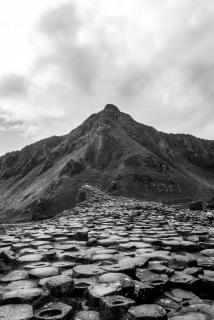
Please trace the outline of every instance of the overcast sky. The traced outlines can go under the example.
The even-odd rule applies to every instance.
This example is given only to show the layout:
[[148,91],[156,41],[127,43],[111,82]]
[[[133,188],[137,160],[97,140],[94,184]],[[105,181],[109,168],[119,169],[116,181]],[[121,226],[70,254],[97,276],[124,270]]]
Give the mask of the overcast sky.
[[214,139],[214,35],[214,0],[72,0],[68,1],[58,0],[0,0],[0,39],[1,43],[0,60],[0,154],[19,149],[25,145],[47,136],[65,134],[78,125],[92,113],[99,111],[109,102],[118,106],[120,110],[130,114],[135,120],[156,127],[159,131],[189,133],[203,138]]

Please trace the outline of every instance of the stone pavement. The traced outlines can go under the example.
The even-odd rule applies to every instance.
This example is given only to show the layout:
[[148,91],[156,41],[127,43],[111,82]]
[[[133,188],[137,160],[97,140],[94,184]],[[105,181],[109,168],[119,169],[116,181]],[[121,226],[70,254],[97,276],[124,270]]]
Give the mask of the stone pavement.
[[119,197],[111,197],[89,186],[85,186],[79,191],[78,199],[83,201],[74,208],[50,220],[19,225],[3,225],[5,233],[0,235],[0,269],[1,275],[0,292],[0,320],[28,320],[33,319],[72,320],[131,320],[135,319],[208,320],[214,319],[214,228],[208,226],[203,214],[168,206],[158,203],[141,201]]

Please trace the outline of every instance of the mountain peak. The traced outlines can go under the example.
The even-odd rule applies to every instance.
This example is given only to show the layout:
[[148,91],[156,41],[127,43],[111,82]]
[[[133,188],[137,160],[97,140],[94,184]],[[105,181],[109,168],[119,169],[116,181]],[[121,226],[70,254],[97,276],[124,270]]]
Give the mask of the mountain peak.
[[75,204],[77,192],[81,186],[87,184],[100,188],[116,195],[155,200],[182,200],[183,204],[186,199],[207,198],[214,195],[214,142],[181,135],[171,135],[157,131],[153,128],[134,121],[130,116],[122,112],[114,104],[107,104],[103,110],[90,116],[85,122],[70,133],[61,137],[52,137],[35,143],[26,147],[21,151],[10,153],[0,158],[0,222],[26,221],[50,217],[56,213],[70,208]]
[[111,104],[107,104],[104,109],[103,112],[106,115],[112,118],[118,118],[118,117],[120,114],[120,110],[115,105]]

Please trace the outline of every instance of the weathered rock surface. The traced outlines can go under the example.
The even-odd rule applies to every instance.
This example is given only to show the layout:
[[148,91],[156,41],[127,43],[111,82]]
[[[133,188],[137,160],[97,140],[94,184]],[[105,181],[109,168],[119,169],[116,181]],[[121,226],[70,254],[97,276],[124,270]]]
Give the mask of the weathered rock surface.
[[146,305],[148,304],[143,304],[145,305],[140,305],[135,307],[131,307],[128,312],[128,314],[133,318],[131,319],[140,320],[145,320],[149,319],[156,320],[165,320],[167,319],[167,315],[166,312],[161,306],[152,304]]
[[33,309],[31,305],[25,304],[19,304],[21,305],[15,304],[12,304],[10,305],[1,306],[0,309],[0,319],[5,320],[32,320],[33,318]]
[[[1,261],[7,267],[0,270],[0,319],[29,320],[33,319],[48,320],[119,320],[148,319],[159,320],[214,319],[214,228],[209,226],[204,213],[185,210],[155,202],[150,202],[110,196],[90,186],[85,186],[79,191],[84,194],[85,200],[81,202],[72,210],[68,210],[52,219],[40,222],[4,226],[4,232],[0,236],[0,243]],[[14,258],[8,260],[8,255]]]
[[35,320],[63,320],[68,319],[68,317],[72,315],[73,311],[73,308],[70,306],[66,304],[58,302],[54,302],[56,303],[50,303],[46,305],[40,309],[35,313]]

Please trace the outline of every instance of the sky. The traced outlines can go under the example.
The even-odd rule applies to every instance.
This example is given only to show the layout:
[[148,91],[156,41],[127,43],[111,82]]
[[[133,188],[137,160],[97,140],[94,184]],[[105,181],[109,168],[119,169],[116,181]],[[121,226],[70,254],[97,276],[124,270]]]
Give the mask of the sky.
[[26,145],[43,138],[54,135],[61,135],[69,132],[93,113],[100,111],[108,102],[117,105],[121,111],[128,113],[137,121],[152,126],[161,131],[177,133],[189,133],[205,139],[214,139],[214,39],[214,0],[208,0],[47,0],[0,0],[0,39],[1,43],[0,62],[0,154],[20,149]]

